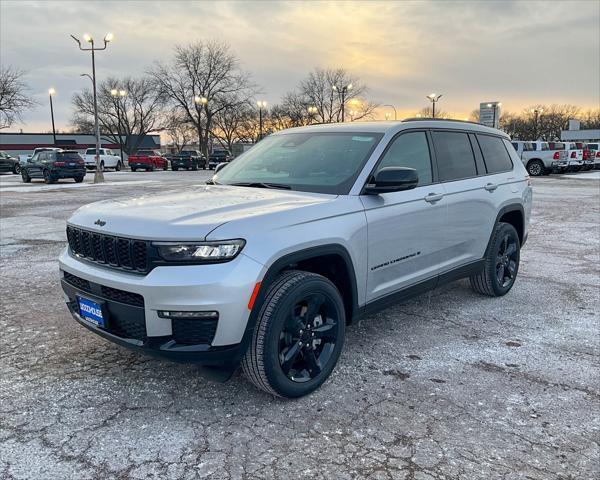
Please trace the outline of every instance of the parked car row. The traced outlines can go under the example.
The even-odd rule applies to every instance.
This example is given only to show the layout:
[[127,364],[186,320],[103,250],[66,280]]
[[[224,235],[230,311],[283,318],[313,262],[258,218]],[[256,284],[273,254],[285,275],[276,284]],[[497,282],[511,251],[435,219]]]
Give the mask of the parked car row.
[[595,169],[600,169],[600,152],[598,143],[568,142],[524,141],[513,140],[512,144],[522,162],[531,176],[547,175],[551,173],[559,173],[585,171]]
[[19,160],[11,156],[6,152],[0,150],[0,173],[11,173],[16,174],[20,173],[20,167]]

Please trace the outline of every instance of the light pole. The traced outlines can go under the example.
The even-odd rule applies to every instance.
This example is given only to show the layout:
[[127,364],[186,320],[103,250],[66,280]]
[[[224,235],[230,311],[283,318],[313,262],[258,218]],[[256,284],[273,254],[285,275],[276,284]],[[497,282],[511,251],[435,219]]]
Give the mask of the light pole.
[[[394,120],[397,120],[397,112],[396,108],[392,105],[391,104],[382,105],[385,107],[389,107],[393,109],[394,113]],[[388,114],[386,114],[386,119],[389,119]]]
[[497,108],[503,104],[500,102],[494,103],[488,103],[487,106],[488,108],[492,108],[493,110],[493,120],[492,124],[493,128],[496,128],[496,122]]
[[124,98],[128,93],[124,90],[111,89],[110,93],[113,98],[115,98],[115,103],[117,115],[118,125],[118,130],[120,153],[121,162],[121,166],[125,165],[124,164],[123,150],[122,131],[122,124],[120,110],[121,112],[120,98]]
[[535,108],[537,109],[531,109],[530,112],[535,115],[534,116],[534,140],[538,140],[538,120],[544,110],[543,109],[539,109]]
[[83,35],[84,41],[90,44],[91,48],[84,48],[78,38],[72,35],[71,36],[78,45],[80,50],[85,51],[91,51],[92,65],[92,75],[93,93],[94,109],[95,125],[96,147],[96,165],[94,179],[94,183],[100,183],[104,182],[104,176],[100,166],[100,135],[98,115],[97,96],[95,65],[95,51],[105,50],[108,44],[113,38],[113,33],[107,33],[103,39],[104,43],[104,47],[94,47],[94,39],[87,33]]
[[432,93],[432,94],[425,96],[431,101],[432,105],[432,118],[435,118],[435,108],[436,104],[443,95],[441,94]]
[[309,106],[307,109],[309,117],[309,125],[312,124],[314,117],[318,110],[316,106]]
[[259,140],[262,140],[263,136],[263,118],[262,114],[263,108],[266,108],[268,102],[264,101],[257,101],[257,105],[259,108]]
[[208,134],[207,137],[207,144],[204,149],[202,143],[201,122],[201,117],[202,107],[206,107],[208,103],[208,98],[203,96],[196,95],[194,98],[194,102],[196,106],[196,110],[198,114],[198,128],[197,126],[198,134],[198,147],[203,155],[205,156],[205,167],[208,167]]
[[341,122],[343,123],[345,120],[345,101],[347,92],[353,88],[352,82],[347,85],[339,87],[335,85],[331,86],[333,90],[340,93],[341,97]]
[[51,115],[52,124],[53,140],[53,144],[55,147],[57,143],[56,138],[55,122],[54,118],[53,107],[53,102],[52,98],[55,94],[56,92],[54,88],[51,88],[48,90],[49,96]]

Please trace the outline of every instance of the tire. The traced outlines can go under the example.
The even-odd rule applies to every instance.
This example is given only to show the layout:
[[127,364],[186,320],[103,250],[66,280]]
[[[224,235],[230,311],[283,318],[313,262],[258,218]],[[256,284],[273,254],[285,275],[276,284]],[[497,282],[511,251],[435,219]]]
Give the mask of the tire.
[[172,167],[173,172],[174,171],[178,171],[178,167]]
[[103,159],[100,163],[100,171],[104,172],[105,170],[105,165]]
[[137,168],[133,167],[131,169],[132,172],[136,172],[137,170]]
[[168,169],[168,163],[165,162],[165,163],[162,168],[163,171],[167,171]]
[[43,173],[43,177],[44,181],[46,184],[50,184],[55,183],[56,180],[54,179],[48,170],[44,170]]
[[[257,387],[273,395],[286,398],[295,398],[307,395],[322,385],[334,369],[343,348],[346,322],[342,297],[334,284],[324,277],[313,273],[298,271],[288,271],[277,277],[268,290],[263,304],[260,309],[250,345],[242,361],[242,369],[246,377]],[[284,362],[284,356],[292,354],[288,362]]]
[[20,165],[18,163],[14,163],[16,164],[13,167],[13,174],[20,174],[21,170]]
[[115,171],[121,171],[122,167],[122,165],[120,161],[118,161],[115,167]]
[[21,170],[21,174],[23,183],[31,183],[31,178],[28,173],[26,169],[22,169],[24,170]]
[[84,176],[77,176],[79,177],[74,177],[75,182],[78,183],[82,183],[84,179]]
[[545,168],[544,163],[539,160],[531,160],[527,165],[527,170],[530,176],[540,176],[544,174]]
[[[473,289],[477,292],[484,295],[495,297],[502,296],[509,292],[514,284],[518,273],[520,257],[520,242],[516,229],[510,224],[501,222],[496,225],[490,243],[486,252],[484,269],[478,273],[470,277],[470,282]],[[501,274],[502,281],[498,278]]]

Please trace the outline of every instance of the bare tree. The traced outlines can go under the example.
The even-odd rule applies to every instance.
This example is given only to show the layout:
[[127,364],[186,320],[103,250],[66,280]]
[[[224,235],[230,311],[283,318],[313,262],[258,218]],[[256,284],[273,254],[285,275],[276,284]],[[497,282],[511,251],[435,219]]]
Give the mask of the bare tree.
[[235,102],[231,105],[219,111],[214,115],[212,133],[213,137],[217,139],[221,146],[232,152],[234,142],[242,141],[254,140],[253,131],[258,132],[257,126],[257,116],[255,110],[249,101],[239,103]]
[[[160,131],[163,127],[162,111],[165,104],[165,98],[155,90],[153,81],[149,77],[135,78],[127,77],[123,79],[109,78],[101,83],[98,88],[98,115],[102,134],[116,143],[123,144],[123,149],[128,155],[136,152],[140,147],[145,137],[150,133]],[[76,131],[88,130],[93,123],[94,108],[93,103],[93,93],[87,89],[82,92],[74,94],[72,102],[75,110],[71,123]],[[121,90],[125,92],[124,97],[118,94]],[[116,90],[117,95],[110,94]]]
[[[419,116],[423,118],[433,118],[433,111],[431,106],[429,106],[422,108],[417,114],[417,116]],[[450,118],[450,115],[446,112],[442,110],[440,110],[438,106],[436,109],[435,118],[443,119],[448,118]]]
[[0,66],[0,129],[8,128],[18,121],[22,121],[22,113],[26,110],[33,108],[37,103],[26,94],[27,87],[23,79],[25,72],[10,66]]
[[173,106],[182,112],[191,124],[195,127],[202,152],[208,159],[208,144],[215,114],[238,103],[243,103],[253,97],[256,92],[256,87],[252,82],[249,74],[241,70],[237,57],[232,52],[227,44],[215,41],[191,43],[185,46],[180,45],[176,46],[173,60],[168,64],[157,63],[150,72],[159,91],[168,97]]
[[167,115],[164,121],[163,128],[176,152],[181,152],[185,146],[191,143],[195,137],[195,132],[193,126],[190,125],[186,117],[178,111],[170,111]]
[[480,110],[478,109],[474,109],[476,110],[472,110],[469,116],[469,121],[471,121],[479,123],[480,121]]
[[[367,91],[367,86],[361,82],[359,78],[351,75],[345,70],[341,68],[335,69],[325,69],[317,68],[300,84],[299,91],[305,106],[314,106],[318,110],[314,117],[318,123],[329,123],[341,121],[342,111],[342,98],[343,96],[346,111],[354,110],[353,120],[358,120],[366,118],[371,118],[378,104],[363,98]],[[345,94],[342,94],[343,87],[352,87],[347,88]]]
[[590,109],[583,113],[580,117],[582,124],[582,128],[589,129],[600,129],[600,109],[592,110]]

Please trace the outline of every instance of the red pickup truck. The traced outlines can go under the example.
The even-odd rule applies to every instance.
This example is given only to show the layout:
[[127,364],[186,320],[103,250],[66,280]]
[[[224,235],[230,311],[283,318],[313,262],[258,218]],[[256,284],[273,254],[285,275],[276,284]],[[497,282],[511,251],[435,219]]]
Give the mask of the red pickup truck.
[[134,155],[130,155],[128,158],[128,163],[132,171],[134,172],[138,169],[143,169],[147,171],[153,171],[156,169],[168,170],[168,160],[163,157],[158,153],[152,150],[140,150]]

